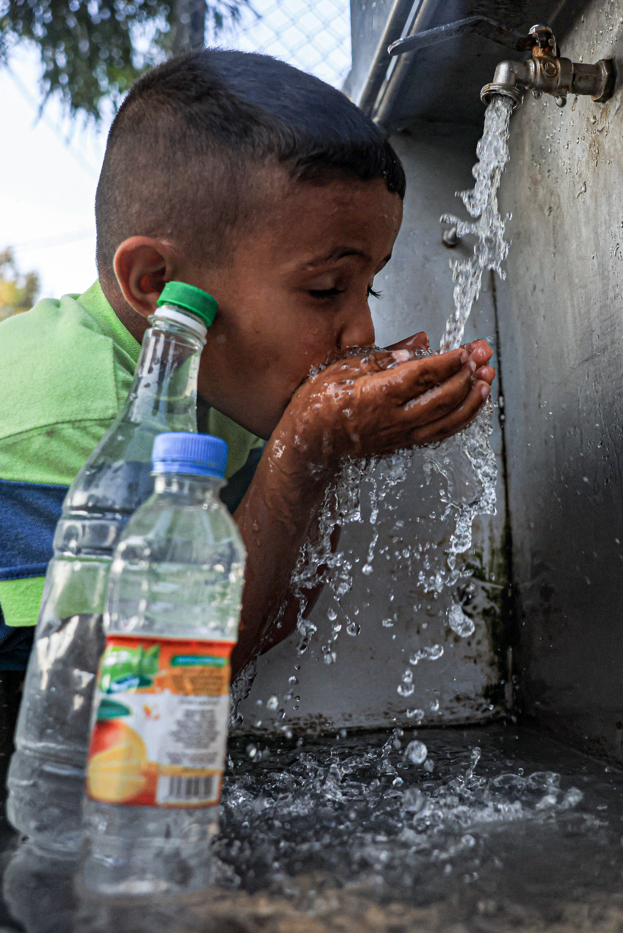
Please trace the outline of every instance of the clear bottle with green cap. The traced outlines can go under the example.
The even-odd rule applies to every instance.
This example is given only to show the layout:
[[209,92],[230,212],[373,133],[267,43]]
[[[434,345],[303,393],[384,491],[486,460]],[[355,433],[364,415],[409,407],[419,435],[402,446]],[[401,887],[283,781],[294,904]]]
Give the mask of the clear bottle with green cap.
[[152,493],[151,456],[154,437],[165,431],[197,432],[196,399],[200,355],[218,307],[216,300],[202,290],[182,282],[169,282],[164,288],[144,339],[131,390],[117,417],[77,475],[66,496],[54,539],[54,554],[48,568],[33,650],[29,662],[15,740],[16,748],[9,770],[7,814],[12,825],[41,848],[67,854],[76,853],[81,839],[80,814],[91,707],[97,669],[104,643],[102,619],[113,552],[131,515]]
[[227,458],[226,442],[207,434],[160,434],[153,446],[155,491],[130,520],[114,555],[104,624],[106,645],[99,668],[88,757],[84,820],[85,836],[81,879],[87,889],[109,895],[148,895],[183,892],[205,887],[210,881],[209,843],[218,826],[218,809],[225,761],[230,703],[230,654],[237,640],[246,554],[238,528],[218,497]]

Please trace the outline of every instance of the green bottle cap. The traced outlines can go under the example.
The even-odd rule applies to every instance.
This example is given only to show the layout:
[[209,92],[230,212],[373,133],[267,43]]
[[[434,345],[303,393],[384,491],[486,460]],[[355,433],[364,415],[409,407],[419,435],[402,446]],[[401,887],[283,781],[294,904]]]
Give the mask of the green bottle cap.
[[218,309],[218,304],[215,298],[198,287],[183,282],[169,281],[165,286],[157,303],[159,306],[166,304],[175,306],[190,312],[199,318],[208,328],[212,325]]

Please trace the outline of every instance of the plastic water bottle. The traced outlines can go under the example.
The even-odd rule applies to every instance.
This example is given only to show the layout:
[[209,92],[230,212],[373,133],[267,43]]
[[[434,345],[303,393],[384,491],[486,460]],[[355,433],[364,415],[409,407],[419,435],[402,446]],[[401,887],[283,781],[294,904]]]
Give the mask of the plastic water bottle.
[[218,497],[227,458],[226,442],[208,435],[162,434],[154,442],[155,492],[130,520],[114,555],[105,619],[106,645],[99,669],[87,768],[85,811],[85,854],[82,876],[85,887],[102,894],[134,894],[183,891],[205,887],[210,881],[209,841],[216,831],[229,721],[230,653],[237,640],[246,553],[236,525]]
[[113,551],[132,513],[152,493],[151,454],[154,438],[163,431],[196,432],[196,391],[199,362],[207,331],[216,314],[217,302],[204,292],[185,283],[171,282],[164,287],[157,312],[150,318],[151,328],[146,332],[132,387],[117,418],[81,469],[66,496],[54,539],[54,556],[48,568],[33,650],[30,659],[16,734],[16,750],[9,769],[7,814],[11,824],[42,848],[64,853],[78,851],[81,837],[80,817],[92,698],[96,674],[104,642],[102,623]]

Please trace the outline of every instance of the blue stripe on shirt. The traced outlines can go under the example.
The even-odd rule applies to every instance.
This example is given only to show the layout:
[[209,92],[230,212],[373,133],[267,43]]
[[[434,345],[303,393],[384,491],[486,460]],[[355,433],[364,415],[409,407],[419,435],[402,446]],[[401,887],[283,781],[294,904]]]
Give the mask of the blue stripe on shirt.
[[69,487],[62,485],[19,482],[0,480],[0,580],[11,580],[45,575],[53,550],[52,545],[55,528],[61,514],[62,504]]

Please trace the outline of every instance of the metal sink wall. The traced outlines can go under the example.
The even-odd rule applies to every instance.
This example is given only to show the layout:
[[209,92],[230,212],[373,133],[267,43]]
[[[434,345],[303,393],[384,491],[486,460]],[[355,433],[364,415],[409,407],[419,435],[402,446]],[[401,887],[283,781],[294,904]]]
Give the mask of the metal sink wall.
[[[623,639],[620,635],[623,598],[623,401],[621,388],[623,365],[623,224],[620,199],[623,193],[622,89],[605,105],[580,97],[560,111],[551,99],[534,100],[529,94],[511,121],[511,159],[501,185],[501,209],[513,215],[507,229],[511,244],[505,282],[495,282],[499,360],[504,391],[507,504],[512,545],[513,616],[505,620],[514,653],[515,710],[601,754],[623,760]],[[406,129],[410,141],[447,121],[482,126],[478,92],[506,51],[489,42],[467,37],[411,57],[399,83],[390,75],[391,107],[382,108],[382,87],[373,111],[393,134]],[[521,29],[541,20],[553,26],[564,54],[580,62],[612,57],[619,72],[623,45],[623,1],[536,3],[432,3],[423,29],[479,12]],[[378,25],[363,4],[354,4],[353,25],[360,34],[350,86],[355,99],[361,95],[378,36]]]
[[[500,188],[502,210],[513,214],[507,229],[512,242],[505,281],[486,287],[473,312],[467,336],[483,335],[493,339],[504,395],[504,434],[496,423],[493,443],[499,457],[498,515],[479,522],[474,549],[482,601],[475,636],[461,645],[439,629],[446,651],[442,662],[416,667],[414,695],[406,702],[395,692],[404,660],[396,646],[425,644],[424,615],[413,615],[408,589],[398,593],[399,617],[393,642],[380,627],[395,575],[391,567],[371,578],[372,591],[359,638],[340,641],[337,664],[323,665],[320,647],[329,629],[325,596],[313,613],[320,632],[305,656],[296,662],[294,638],[262,659],[257,683],[243,708],[246,729],[262,717],[262,730],[356,727],[404,723],[407,706],[426,709],[426,722],[477,721],[509,709],[508,662],[512,654],[514,710],[604,755],[623,760],[623,639],[618,632],[623,619],[623,212],[623,92],[619,89],[605,106],[581,97],[560,111],[552,100],[527,98],[511,122],[511,159]],[[462,208],[453,193],[472,186],[470,172],[484,116],[478,93],[508,51],[471,35],[406,58],[400,69],[375,56],[381,40],[398,38],[409,16],[421,30],[479,12],[521,30],[543,20],[553,27],[565,54],[584,62],[618,56],[623,44],[623,0],[584,2],[422,2],[414,5],[386,0],[352,0],[353,69],[346,89],[383,123],[406,166],[409,180],[404,223],[392,262],[378,279],[384,296],[375,309],[378,342],[390,342],[424,327],[436,344],[452,306],[449,252],[441,245],[439,216]],[[266,715],[266,700],[273,694],[283,694],[294,663],[300,663],[297,710]],[[413,514],[426,506],[415,481],[402,505]],[[371,529],[352,526],[345,536],[365,553]],[[357,579],[349,603],[351,610],[363,594]],[[512,583],[512,601],[499,598]],[[375,77],[376,93],[370,96],[370,77]]]

